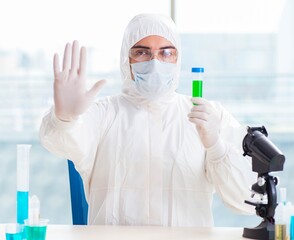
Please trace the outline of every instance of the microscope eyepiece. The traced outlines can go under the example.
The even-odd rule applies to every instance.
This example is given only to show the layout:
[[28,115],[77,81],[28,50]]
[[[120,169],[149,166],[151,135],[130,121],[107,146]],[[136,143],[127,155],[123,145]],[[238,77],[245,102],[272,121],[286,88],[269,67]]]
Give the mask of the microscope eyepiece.
[[270,172],[275,171],[282,171],[285,160],[285,157],[281,151],[267,138],[268,134],[264,126],[260,127],[247,127],[247,134],[243,140],[243,144],[244,156],[248,155],[252,157],[252,169],[253,171],[261,174]]

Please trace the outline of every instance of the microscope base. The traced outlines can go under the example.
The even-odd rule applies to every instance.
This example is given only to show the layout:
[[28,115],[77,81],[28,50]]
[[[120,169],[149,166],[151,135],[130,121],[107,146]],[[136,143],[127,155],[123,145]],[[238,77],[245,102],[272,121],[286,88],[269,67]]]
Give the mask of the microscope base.
[[264,240],[274,240],[275,238],[275,225],[267,220],[263,220],[259,225],[254,228],[244,228],[243,230],[243,234],[242,236],[246,238]]

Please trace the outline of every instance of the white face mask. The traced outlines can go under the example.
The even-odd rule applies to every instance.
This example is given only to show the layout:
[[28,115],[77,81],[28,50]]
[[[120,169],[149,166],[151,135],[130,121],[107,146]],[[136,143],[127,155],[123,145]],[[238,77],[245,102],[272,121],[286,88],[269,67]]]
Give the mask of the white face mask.
[[176,68],[176,64],[172,63],[161,62],[155,59],[148,61],[144,62],[140,62],[131,64],[136,89],[138,90],[143,97],[150,100],[154,100],[162,96],[169,91],[172,87],[173,83],[173,79]]

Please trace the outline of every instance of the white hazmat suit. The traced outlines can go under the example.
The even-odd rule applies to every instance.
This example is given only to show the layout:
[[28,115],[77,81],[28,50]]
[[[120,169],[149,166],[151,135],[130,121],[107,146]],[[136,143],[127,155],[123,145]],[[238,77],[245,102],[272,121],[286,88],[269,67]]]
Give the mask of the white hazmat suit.
[[[146,14],[141,14],[132,19],[125,32],[121,50],[121,69],[123,84],[123,91],[121,95],[107,97],[92,104],[90,108],[75,121],[67,122],[61,121],[55,116],[54,108],[44,117],[40,131],[41,144],[51,152],[62,158],[71,159],[82,177],[89,206],[88,224],[154,225],[169,226],[213,226],[213,220],[211,207],[214,191],[218,193],[226,205],[240,213],[253,213],[252,207],[243,202],[250,194],[248,188],[255,180],[252,174],[250,161],[242,156],[242,139],[247,132],[220,104],[212,103],[221,120],[220,129],[220,138],[212,147],[205,149],[194,124],[189,121],[187,116],[193,106],[191,97],[182,95],[175,92],[178,85],[181,58],[179,38],[175,30],[174,23],[168,18],[160,15]],[[148,101],[137,91],[132,80],[128,53],[130,48],[141,39],[151,35],[157,35],[165,38],[171,42],[178,50],[177,70],[175,74],[172,89],[163,96],[155,101]]]

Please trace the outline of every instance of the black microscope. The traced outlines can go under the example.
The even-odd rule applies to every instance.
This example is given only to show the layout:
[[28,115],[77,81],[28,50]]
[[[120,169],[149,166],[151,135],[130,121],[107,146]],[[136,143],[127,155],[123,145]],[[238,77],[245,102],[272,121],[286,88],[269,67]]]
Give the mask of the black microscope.
[[258,176],[257,182],[252,185],[251,188],[253,194],[252,197],[256,194],[267,197],[267,204],[263,201],[249,201],[245,200],[245,203],[255,206],[256,214],[263,219],[259,225],[253,228],[243,228],[243,237],[252,239],[267,240],[275,240],[275,209],[277,205],[277,195],[276,186],[278,182],[277,178],[269,175],[270,172],[277,171],[282,171],[285,160],[285,157],[277,147],[267,138],[268,134],[264,126],[261,127],[247,127],[247,134],[243,140],[243,144],[244,156],[249,155],[252,159],[252,171],[257,172]]

